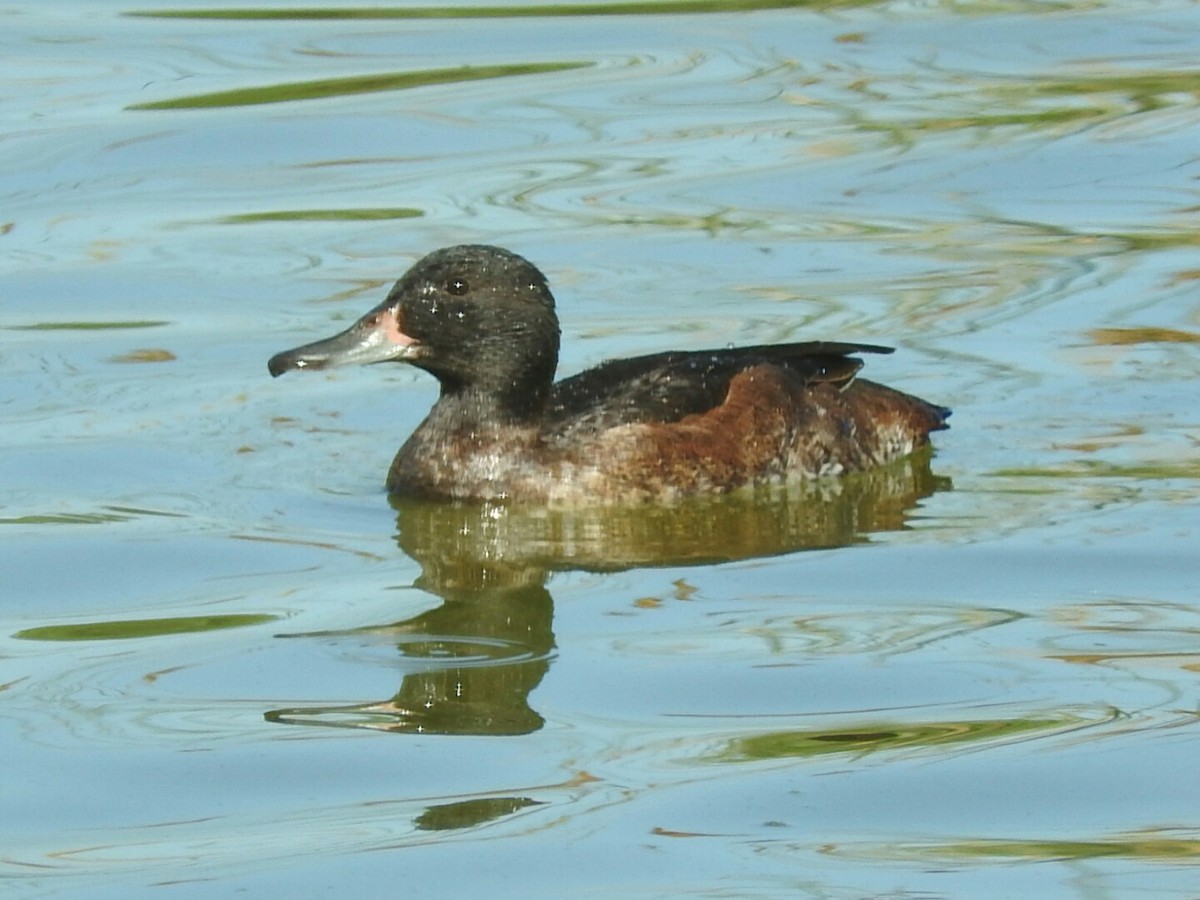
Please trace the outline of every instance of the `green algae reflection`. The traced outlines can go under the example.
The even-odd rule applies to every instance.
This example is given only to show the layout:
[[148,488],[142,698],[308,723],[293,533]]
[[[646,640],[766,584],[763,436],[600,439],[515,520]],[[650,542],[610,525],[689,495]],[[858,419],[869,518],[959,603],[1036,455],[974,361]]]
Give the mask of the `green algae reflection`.
[[368,93],[404,90],[428,86],[515,76],[558,72],[587,67],[592,63],[575,61],[481,66],[465,66],[443,69],[389,73],[279,84],[194,95],[170,100],[157,101],[127,106],[128,110],[174,110],[233,107],[329,98]]
[[635,0],[605,3],[553,3],[541,5],[307,8],[227,8],[135,11],[127,14],[138,17],[228,20],[337,20],[502,18],[657,15],[684,14],[689,15],[788,9],[830,10],[879,5],[879,0]]
[[1147,860],[1174,861],[1192,861],[1200,859],[1200,840],[1190,837],[1178,838],[1166,837],[1152,833],[1100,840],[978,840],[922,848],[919,856],[939,858],[951,857],[977,859],[1002,858],[1055,861],[1060,860],[1081,860],[1111,857]]
[[510,815],[528,807],[542,805],[540,801],[525,797],[500,797],[496,798],[481,798],[428,807],[414,822],[418,829],[428,831],[445,831],[472,828],[480,826]]
[[17,632],[12,636],[18,639],[48,641],[88,641],[133,639],[221,630],[262,624],[278,620],[278,616],[266,614],[232,614],[226,615],[182,617],[98,622],[36,627]]
[[132,320],[130,321],[82,321],[42,322],[26,325],[19,325],[7,326],[7,330],[21,331],[96,330],[119,330],[161,327],[172,323],[164,320]]
[[1158,327],[1136,327],[1114,328],[1094,328],[1087,333],[1092,343],[1101,346],[1120,346],[1150,344],[1200,344],[1200,332]]
[[970,842],[948,848],[957,855],[980,857],[1009,857],[1033,859],[1089,859],[1103,857],[1118,857],[1171,860],[1200,858],[1200,840],[1133,840],[1125,841],[1022,841]]
[[219,221],[225,224],[253,224],[269,222],[323,222],[346,221],[370,221],[414,218],[424,216],[423,211],[415,208],[397,207],[399,208],[316,209],[285,210],[238,214],[222,217]]
[[816,757],[832,754],[852,754],[859,756],[880,751],[935,747],[957,744],[1007,739],[1039,732],[1055,731],[1084,724],[1081,720],[1065,718],[1007,719],[953,722],[880,725],[863,728],[832,730],[804,730],[769,733],[735,739],[716,755],[715,760],[721,762],[741,762]]
[[[918,144],[922,134],[973,129],[984,130],[1006,128],[1047,131],[1069,127],[1082,128],[1167,108],[1200,91],[1200,72],[1182,69],[1169,71],[1145,70],[1100,72],[1089,78],[1067,79],[1032,72],[1019,79],[980,84],[969,104],[960,105],[958,114],[896,119],[871,117],[870,104],[864,104],[859,128],[887,134],[898,147]],[[1200,241],[1194,229],[1187,226],[1174,230],[1108,236],[1125,240],[1132,249],[1170,249],[1196,246]],[[867,97],[886,86],[875,86],[868,79],[855,87]],[[945,109],[954,110],[955,103],[944,104]]]
[[1057,465],[1035,466],[994,470],[988,474],[995,477],[1044,479],[1051,478],[1070,478],[1095,479],[1106,478],[1140,480],[1191,480],[1200,479],[1200,460],[1164,461],[1150,461],[1129,464],[1079,458]]
[[12,517],[0,517],[0,525],[88,525],[126,522],[139,517],[148,516],[174,518],[185,518],[182,514],[125,506],[107,505],[102,507],[103,512],[53,513],[37,513]]

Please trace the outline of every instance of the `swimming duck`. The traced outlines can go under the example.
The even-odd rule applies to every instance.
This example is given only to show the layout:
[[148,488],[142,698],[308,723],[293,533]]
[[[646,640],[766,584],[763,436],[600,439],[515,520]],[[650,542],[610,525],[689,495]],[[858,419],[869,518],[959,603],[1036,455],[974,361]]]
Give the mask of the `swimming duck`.
[[855,376],[863,363],[852,354],[892,352],[891,348],[869,344],[819,341],[694,351],[673,351],[610,361],[555,383],[560,334],[554,299],[543,274],[522,256],[494,246],[464,245],[437,250],[422,258],[396,283],[384,301],[339,335],[274,355],[268,364],[270,375],[353,363],[406,362],[425,370],[439,380],[440,394],[431,411],[397,453],[387,475],[387,489],[394,494],[432,498],[577,503],[658,501],[865,470],[904,456],[929,443],[929,432],[947,428],[948,409]]

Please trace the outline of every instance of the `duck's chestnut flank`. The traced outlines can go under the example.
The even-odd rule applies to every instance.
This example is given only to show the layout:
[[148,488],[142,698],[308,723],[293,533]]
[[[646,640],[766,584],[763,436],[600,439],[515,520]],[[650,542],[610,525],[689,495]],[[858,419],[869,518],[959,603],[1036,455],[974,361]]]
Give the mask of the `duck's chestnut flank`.
[[353,363],[408,362],[433,374],[441,384],[440,396],[427,417],[397,453],[387,477],[388,490],[398,494],[465,499],[510,499],[540,502],[621,502],[665,499],[866,469],[905,455],[929,443],[929,432],[946,428],[947,409],[854,376],[863,364],[854,354],[891,352],[891,348],[857,343],[810,342],[667,353],[610,361],[555,384],[560,334],[554,299],[541,272],[524,258],[495,246],[465,245],[436,250],[416,263],[393,287],[385,301],[339,335],[275,355],[267,364],[271,374]]

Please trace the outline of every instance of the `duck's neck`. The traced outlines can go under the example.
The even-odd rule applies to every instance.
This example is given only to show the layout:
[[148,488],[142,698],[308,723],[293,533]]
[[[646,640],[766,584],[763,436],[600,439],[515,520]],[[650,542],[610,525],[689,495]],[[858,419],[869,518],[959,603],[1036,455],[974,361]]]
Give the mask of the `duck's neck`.
[[388,475],[388,488],[392,493],[470,498],[488,498],[509,496],[515,478],[536,458],[540,437],[541,415],[546,403],[545,396],[527,396],[524,402],[498,402],[496,397],[466,390],[448,391],[444,385],[442,394],[426,418],[398,451]]
[[509,430],[522,427],[536,428],[542,419],[550,391],[550,385],[524,383],[515,380],[503,390],[442,382],[439,398],[422,426],[435,428],[445,432],[467,432],[484,433],[498,429]]

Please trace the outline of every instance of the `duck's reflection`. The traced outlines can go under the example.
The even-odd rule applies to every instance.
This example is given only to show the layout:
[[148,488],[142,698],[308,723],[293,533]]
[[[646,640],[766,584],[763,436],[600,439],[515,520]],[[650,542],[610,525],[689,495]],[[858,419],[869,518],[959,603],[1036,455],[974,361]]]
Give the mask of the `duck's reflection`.
[[931,472],[927,453],[875,471],[759,492],[699,500],[677,505],[579,509],[528,508],[497,503],[473,504],[395,500],[398,547],[422,566],[417,586],[442,598],[442,605],[418,616],[370,631],[388,631],[411,669],[391,700],[350,706],[279,709],[265,713],[269,721],[429,734],[516,735],[538,730],[544,720],[529,706],[529,695],[547,672],[555,648],[552,599],[545,585],[551,572],[576,569],[611,570],[669,565],[699,565],[865,542],[871,533],[902,529],[917,502],[950,484]]
[[[411,553],[424,567],[416,585],[442,597],[443,605],[404,621],[369,629],[376,636],[383,632],[391,636],[408,670],[397,693],[390,700],[353,706],[295,708],[269,711],[266,719],[277,722],[433,734],[515,735],[535,731],[544,720],[528,706],[528,697],[547,671],[554,646],[551,597],[544,585],[546,573],[530,569],[518,570],[465,558],[459,566],[448,557],[428,560]],[[480,517],[490,517],[494,511],[473,507],[474,520],[464,506],[454,521],[444,519],[433,505],[412,505],[398,509],[402,547],[406,528],[427,536],[440,520],[446,522],[451,540]]]

